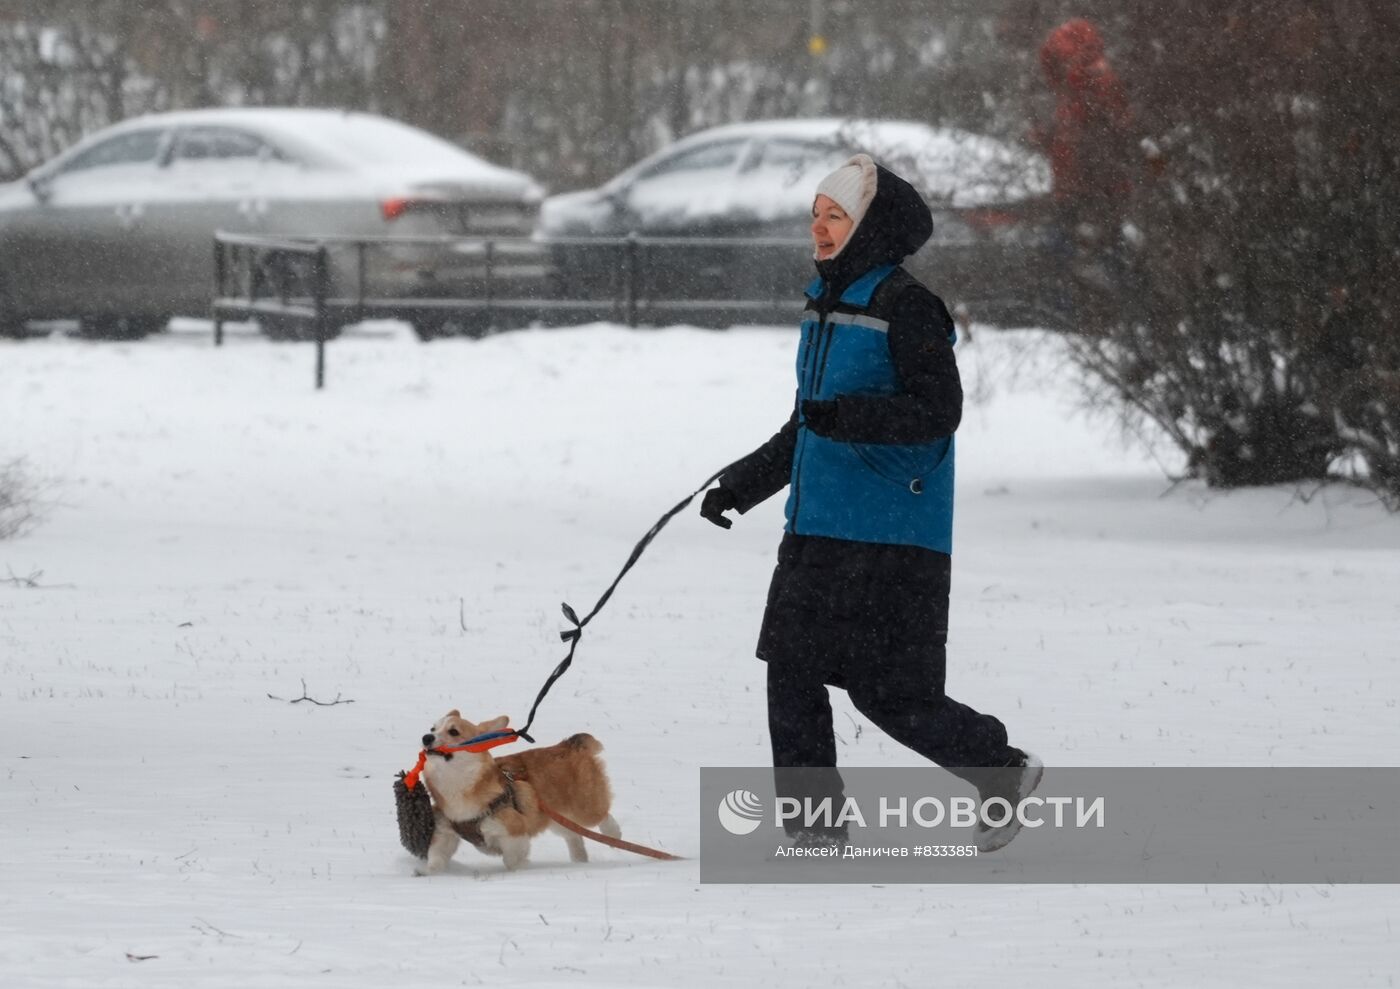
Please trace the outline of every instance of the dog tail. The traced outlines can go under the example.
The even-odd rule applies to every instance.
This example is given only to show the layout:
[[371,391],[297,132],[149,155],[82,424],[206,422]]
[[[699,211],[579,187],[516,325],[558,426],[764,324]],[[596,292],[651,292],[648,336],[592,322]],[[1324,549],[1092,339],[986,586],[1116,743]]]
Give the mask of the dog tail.
[[597,754],[603,750],[603,746],[595,737],[588,733],[577,733],[564,740],[563,745],[571,749],[585,752],[591,754]]

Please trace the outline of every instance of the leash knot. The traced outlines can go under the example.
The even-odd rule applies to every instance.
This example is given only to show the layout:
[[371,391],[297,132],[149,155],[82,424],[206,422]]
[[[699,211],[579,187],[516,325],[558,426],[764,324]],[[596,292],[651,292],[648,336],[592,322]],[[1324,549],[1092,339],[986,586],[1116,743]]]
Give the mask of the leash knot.
[[565,601],[561,606],[562,611],[566,619],[573,624],[573,628],[564,630],[559,633],[562,641],[568,643],[576,643],[581,637],[583,626],[575,610]]

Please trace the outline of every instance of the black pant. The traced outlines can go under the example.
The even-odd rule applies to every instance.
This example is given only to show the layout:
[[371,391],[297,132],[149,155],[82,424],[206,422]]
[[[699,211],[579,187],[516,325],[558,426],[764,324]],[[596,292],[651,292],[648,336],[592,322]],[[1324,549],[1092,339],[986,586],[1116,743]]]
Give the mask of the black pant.
[[[890,655],[869,657],[867,664],[847,664],[844,679],[849,698],[858,710],[897,741],[939,765],[950,768],[1006,765],[1010,757],[1005,726],[993,716],[983,714],[946,696],[944,686],[946,655],[944,641],[933,641],[922,647]],[[831,708],[826,684],[801,662],[770,660],[768,666],[768,702],[770,734],[778,795],[800,799],[832,797],[839,804],[843,797],[841,778],[835,770],[836,754]],[[830,769],[826,772],[782,772],[789,768]]]

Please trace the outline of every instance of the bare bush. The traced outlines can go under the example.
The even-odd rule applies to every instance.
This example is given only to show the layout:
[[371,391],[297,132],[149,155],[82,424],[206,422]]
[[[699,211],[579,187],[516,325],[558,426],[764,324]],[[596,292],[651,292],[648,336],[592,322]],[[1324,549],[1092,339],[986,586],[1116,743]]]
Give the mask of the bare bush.
[[0,465],[0,539],[10,538],[27,531],[40,520],[41,514],[38,485],[29,477],[24,460],[14,460]]
[[1310,4],[1238,0],[1215,6],[1144,5],[1131,15],[1114,61],[1133,94],[1149,158],[1123,213],[1131,236],[1104,247],[1099,263],[1112,285],[1079,309],[1081,334],[1073,341],[1076,359],[1122,408],[1152,420],[1186,455],[1192,474],[1223,487],[1323,479],[1344,469],[1400,505],[1400,271],[1400,217],[1391,206],[1400,196],[1400,140],[1391,124],[1400,110],[1400,11],[1382,0]]

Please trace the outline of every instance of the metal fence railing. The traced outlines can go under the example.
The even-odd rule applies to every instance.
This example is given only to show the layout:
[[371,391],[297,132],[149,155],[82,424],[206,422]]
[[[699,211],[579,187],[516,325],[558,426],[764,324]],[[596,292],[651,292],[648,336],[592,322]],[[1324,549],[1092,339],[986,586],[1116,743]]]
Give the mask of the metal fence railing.
[[225,319],[241,316],[304,327],[307,331],[304,335],[316,342],[316,388],[325,387],[325,346],[329,329],[329,263],[327,246],[316,242],[220,233],[215,238],[214,265],[215,281],[212,311],[215,346],[223,345]]
[[214,238],[214,341],[221,346],[225,321],[252,317],[273,338],[314,340],[317,345],[317,387],[324,387],[324,345],[343,325],[371,318],[407,319],[423,340],[456,332],[479,336],[493,327],[612,319],[632,326],[685,319],[711,324],[790,317],[801,311],[792,288],[810,278],[810,243],[784,238],[719,238],[599,237],[558,239],[423,237],[279,237],[220,232]]
[[[810,242],[802,239],[743,237],[623,237],[535,238],[267,236],[218,232],[214,237],[214,342],[222,343],[225,320],[255,317],[268,337],[316,341],[318,388],[324,382],[324,345],[345,325],[373,318],[406,319],[423,340],[449,335],[479,336],[496,329],[607,320],[633,325],[686,322],[715,327],[746,322],[789,322],[804,308],[800,289],[813,277]],[[948,242],[939,245],[923,259],[931,283],[940,287],[965,325],[974,317],[1007,325],[1056,325],[1045,303],[1064,293],[1054,280],[1055,268],[1035,264],[1046,251],[1027,246]]]

